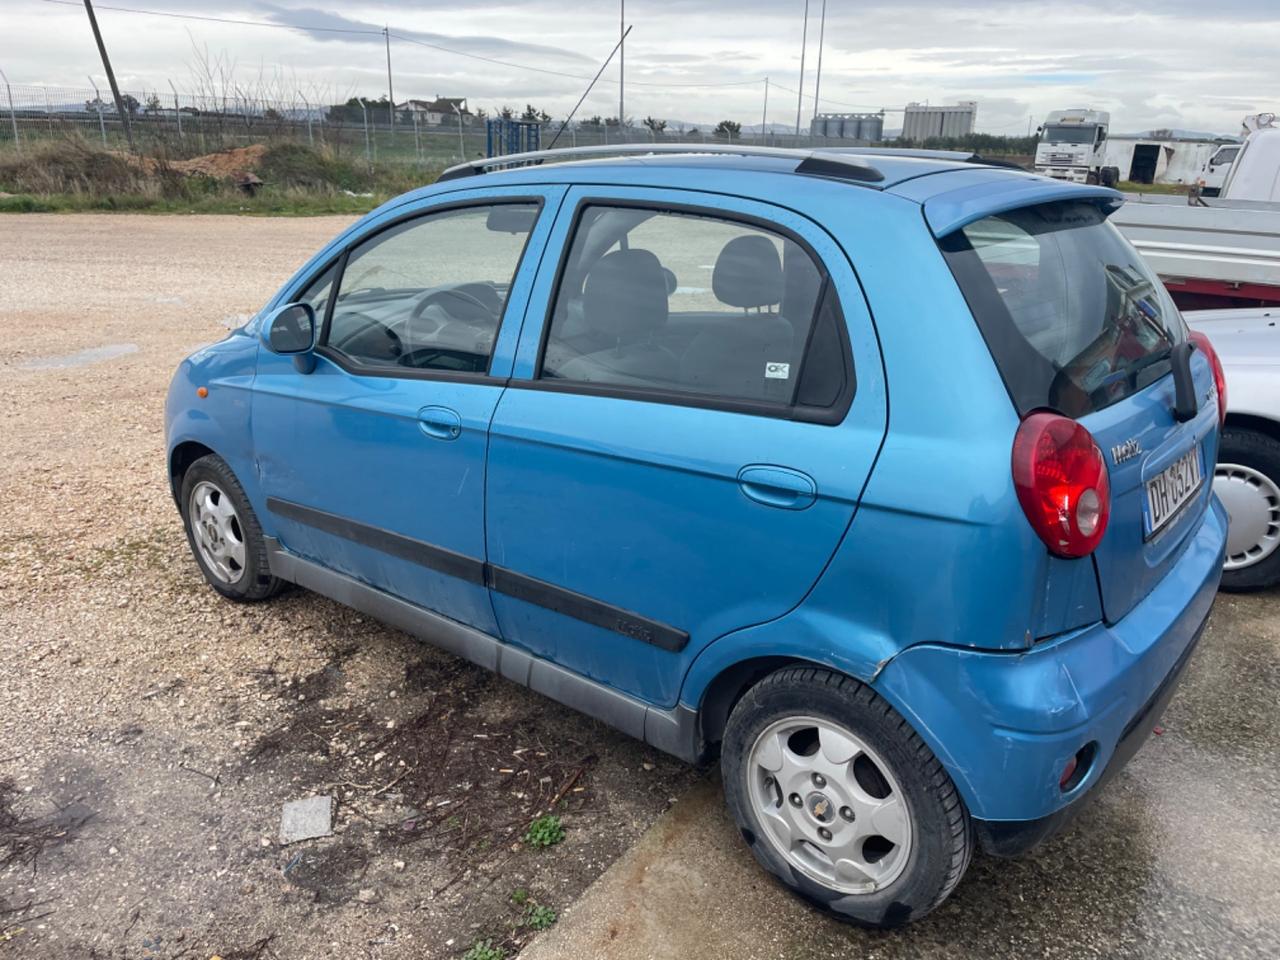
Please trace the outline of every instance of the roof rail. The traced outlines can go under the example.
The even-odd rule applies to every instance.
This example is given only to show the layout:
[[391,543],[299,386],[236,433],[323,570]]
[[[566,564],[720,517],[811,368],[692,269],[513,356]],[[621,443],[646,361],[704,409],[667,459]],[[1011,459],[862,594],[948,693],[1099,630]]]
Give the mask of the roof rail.
[[708,154],[793,159],[797,161],[796,171],[872,183],[882,181],[885,177],[878,169],[854,155],[819,149],[801,149],[743,145],[697,144],[622,144],[560,148],[504,155],[464,162],[447,168],[438,179],[444,181],[482,174],[492,169],[541,164],[546,161],[584,159],[590,157],[615,157],[665,155],[704,155]]

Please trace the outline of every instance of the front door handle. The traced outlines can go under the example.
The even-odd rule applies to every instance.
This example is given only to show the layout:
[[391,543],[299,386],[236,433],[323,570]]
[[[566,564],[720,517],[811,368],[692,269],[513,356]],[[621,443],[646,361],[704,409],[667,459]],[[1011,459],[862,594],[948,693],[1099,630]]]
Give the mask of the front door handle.
[[461,419],[458,413],[450,408],[439,406],[426,406],[419,410],[418,417],[419,426],[423,433],[431,438],[443,440],[453,440],[459,438],[462,428]]
[[816,499],[817,490],[815,481],[809,475],[790,468],[772,465],[748,465],[739,472],[737,478],[741,490],[748,498],[765,505],[785,509],[802,510],[812,505]]

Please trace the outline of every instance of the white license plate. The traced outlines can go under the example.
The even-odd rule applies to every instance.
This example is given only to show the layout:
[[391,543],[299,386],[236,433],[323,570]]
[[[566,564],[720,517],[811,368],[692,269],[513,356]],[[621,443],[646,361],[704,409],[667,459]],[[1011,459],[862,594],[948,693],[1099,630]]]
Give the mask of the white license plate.
[[1198,444],[1146,483],[1146,497],[1145,522],[1147,536],[1151,537],[1169,522],[1200,488],[1203,476],[1200,449]]

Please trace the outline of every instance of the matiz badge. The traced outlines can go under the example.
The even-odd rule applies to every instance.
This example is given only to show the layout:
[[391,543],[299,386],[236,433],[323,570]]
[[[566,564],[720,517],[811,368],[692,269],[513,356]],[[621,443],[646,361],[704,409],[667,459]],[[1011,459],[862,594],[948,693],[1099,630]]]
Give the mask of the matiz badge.
[[1114,463],[1117,465],[1136,457],[1141,453],[1141,446],[1139,441],[1135,438],[1131,438],[1120,444],[1111,446],[1111,451]]

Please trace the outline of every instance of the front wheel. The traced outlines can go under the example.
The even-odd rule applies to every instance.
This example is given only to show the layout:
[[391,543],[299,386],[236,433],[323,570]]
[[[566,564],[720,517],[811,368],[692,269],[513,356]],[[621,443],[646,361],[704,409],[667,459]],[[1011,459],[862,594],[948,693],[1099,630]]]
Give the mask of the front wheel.
[[821,669],[798,667],[779,670],[749,690],[731,712],[722,747],[722,771],[728,808],[758,861],[791,889],[837,917],[865,926],[894,927],[923,916],[946,900],[967,868],[975,842],[969,815],[948,774],[908,723],[870,687],[848,677]]
[[1230,592],[1263,589],[1280,583],[1280,442],[1263,433],[1229,426],[1222,434],[1218,463],[1215,469],[1213,487],[1228,512],[1229,524],[1222,587]]
[[204,577],[214,590],[233,601],[253,601],[265,599],[280,591],[284,583],[270,573],[262,530],[243,490],[231,469],[220,457],[210,454],[194,462],[182,478],[180,506],[189,544]]

